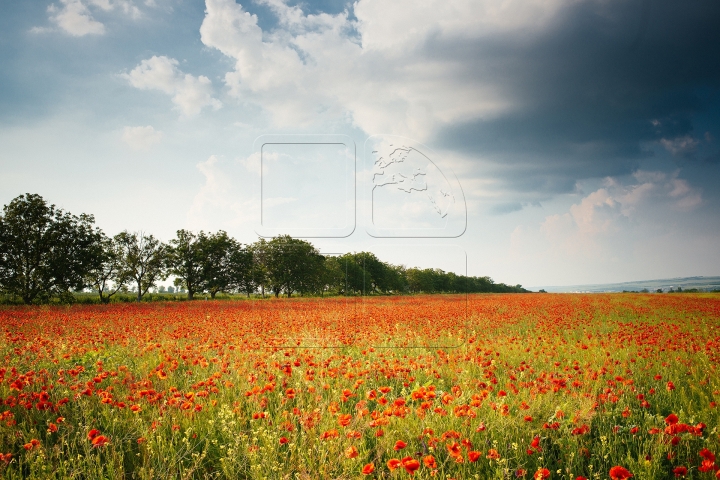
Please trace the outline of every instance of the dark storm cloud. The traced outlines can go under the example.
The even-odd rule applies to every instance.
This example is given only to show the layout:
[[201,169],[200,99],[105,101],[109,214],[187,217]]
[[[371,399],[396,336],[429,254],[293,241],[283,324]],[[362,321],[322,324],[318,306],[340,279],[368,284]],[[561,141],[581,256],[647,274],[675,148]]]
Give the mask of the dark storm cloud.
[[578,179],[627,174],[636,169],[640,161],[656,155],[672,154],[679,158],[711,162],[718,157],[717,141],[711,141],[720,127],[720,1],[648,1],[644,2],[586,2],[566,9],[556,22],[541,33],[486,37],[470,45],[449,39],[431,39],[425,46],[434,58],[454,59],[464,65],[464,74],[482,83],[496,86],[515,105],[511,112],[494,118],[481,118],[462,124],[449,125],[436,136],[436,143],[445,148],[456,149],[496,163],[497,172],[515,190],[554,193],[571,191]]

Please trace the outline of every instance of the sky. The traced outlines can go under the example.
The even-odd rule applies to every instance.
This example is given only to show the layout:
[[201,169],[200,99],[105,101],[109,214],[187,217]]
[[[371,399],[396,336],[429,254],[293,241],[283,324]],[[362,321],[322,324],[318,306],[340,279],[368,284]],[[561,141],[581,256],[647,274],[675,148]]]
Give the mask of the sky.
[[262,235],[285,233],[309,239],[326,253],[367,250],[392,263],[451,270],[524,286],[570,285],[720,274],[720,19],[720,3],[714,0],[524,0],[335,1],[235,0],[30,0],[0,4],[0,205],[24,193],[36,193],[70,213],[91,213],[104,232],[145,231],[167,242],[180,229],[215,231],[222,229],[247,244]]

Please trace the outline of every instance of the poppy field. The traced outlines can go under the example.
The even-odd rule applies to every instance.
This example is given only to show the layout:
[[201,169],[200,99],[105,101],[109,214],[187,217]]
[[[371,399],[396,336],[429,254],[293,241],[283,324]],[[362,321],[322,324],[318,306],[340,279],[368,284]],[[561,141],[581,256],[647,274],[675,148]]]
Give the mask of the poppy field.
[[96,305],[60,307],[8,307],[0,310],[0,478],[124,478],[335,479],[340,478],[543,479],[720,479],[720,374],[720,296],[713,294],[484,294],[337,298],[311,298]]

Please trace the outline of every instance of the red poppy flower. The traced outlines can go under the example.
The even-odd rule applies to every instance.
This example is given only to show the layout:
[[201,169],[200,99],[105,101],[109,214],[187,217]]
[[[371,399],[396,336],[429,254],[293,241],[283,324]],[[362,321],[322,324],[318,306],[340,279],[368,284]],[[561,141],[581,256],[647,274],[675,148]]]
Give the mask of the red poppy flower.
[[435,459],[432,455],[428,455],[423,458],[423,462],[425,466],[432,469],[436,469],[437,468],[437,464]]
[[349,425],[351,421],[353,415],[349,414],[342,414],[338,416],[338,422],[341,426],[345,427]]
[[401,440],[399,440],[395,443],[394,447],[394,451],[395,449],[396,451],[404,449],[407,445],[406,443]]
[[547,468],[543,468],[541,469],[540,469],[535,473],[533,478],[536,480],[542,480],[550,478],[550,472]]
[[468,454],[468,458],[470,462],[476,462],[482,456],[482,452],[478,451],[469,451]]
[[402,459],[402,466],[405,468],[406,472],[413,476],[414,472],[420,468],[420,464],[417,460],[409,456]]
[[609,471],[610,478],[613,480],[625,480],[634,476],[628,470],[621,466],[613,466]]
[[687,473],[687,468],[683,466],[679,466],[675,468],[674,468],[673,472],[676,478],[677,477],[681,477],[686,475]]
[[367,463],[369,464],[364,465],[361,472],[365,475],[369,475],[369,474],[373,473],[375,468],[373,463]]

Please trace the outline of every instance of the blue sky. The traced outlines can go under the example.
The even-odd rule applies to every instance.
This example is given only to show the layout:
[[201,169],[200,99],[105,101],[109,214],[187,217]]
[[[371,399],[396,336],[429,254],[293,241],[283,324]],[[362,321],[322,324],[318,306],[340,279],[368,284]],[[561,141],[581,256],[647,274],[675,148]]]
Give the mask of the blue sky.
[[[168,241],[178,228],[225,230],[246,243],[256,239],[258,155],[254,140],[264,134],[343,135],[357,147],[357,226],[350,237],[312,240],[326,251],[376,249],[394,257],[386,260],[417,264],[443,258],[438,249],[467,252],[467,272],[525,286],[615,282],[664,277],[720,274],[720,197],[717,186],[720,179],[720,4],[713,1],[647,1],[505,0],[308,2],[208,0],[204,3],[178,0],[5,1],[0,8],[0,204],[24,193],[37,193],[71,213],[90,213],[109,235],[125,229],[146,231]],[[375,238],[369,234],[365,188],[372,183],[364,149],[368,136],[398,135],[430,156],[451,180],[453,171],[462,190],[454,189],[456,213],[468,213],[465,234],[451,238]],[[291,191],[296,182],[326,177],[306,174],[296,161],[297,174],[280,176]],[[401,205],[391,214],[422,224],[425,213]],[[316,220],[322,213],[322,193],[337,195],[337,188],[320,187],[314,196]],[[302,199],[287,196],[280,200],[302,215]],[[352,195],[337,205],[353,209]]]

